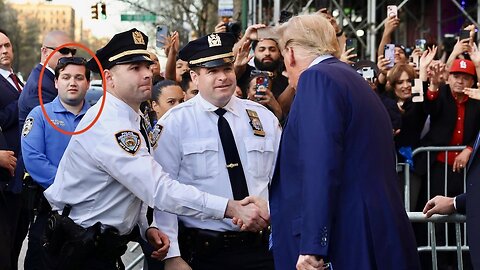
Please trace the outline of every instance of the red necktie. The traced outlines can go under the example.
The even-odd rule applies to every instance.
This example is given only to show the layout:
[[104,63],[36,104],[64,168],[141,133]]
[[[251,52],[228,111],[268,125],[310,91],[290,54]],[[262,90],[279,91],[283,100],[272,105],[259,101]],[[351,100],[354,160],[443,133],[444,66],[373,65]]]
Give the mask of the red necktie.
[[14,73],[10,73],[9,77],[12,79],[19,93],[23,92],[22,91],[22,88],[20,87],[19,82],[17,77]]

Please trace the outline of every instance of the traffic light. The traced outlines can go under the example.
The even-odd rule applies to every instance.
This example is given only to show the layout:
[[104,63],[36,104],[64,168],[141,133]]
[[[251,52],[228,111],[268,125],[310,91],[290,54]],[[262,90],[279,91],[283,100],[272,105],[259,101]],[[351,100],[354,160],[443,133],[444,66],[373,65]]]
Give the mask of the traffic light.
[[101,10],[102,18],[105,19],[106,19],[107,15],[106,17],[106,5],[107,4],[103,3],[101,5]]
[[91,18],[94,19],[98,19],[98,4],[95,4],[91,6]]

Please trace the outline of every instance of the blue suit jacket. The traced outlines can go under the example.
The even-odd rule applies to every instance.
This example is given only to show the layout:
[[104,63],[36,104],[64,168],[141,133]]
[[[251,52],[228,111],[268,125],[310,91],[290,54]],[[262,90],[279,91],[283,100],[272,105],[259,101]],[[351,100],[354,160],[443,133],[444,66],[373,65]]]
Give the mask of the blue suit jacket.
[[480,144],[480,133],[479,133],[470,159],[467,174],[467,182],[466,193],[457,196],[456,203],[457,211],[462,214],[466,214],[467,220],[467,235],[469,240],[468,242],[470,249],[471,259],[474,269],[480,269],[480,232],[478,229],[480,226],[480,213],[479,209],[480,201],[480,185],[478,182],[480,178],[480,157],[479,159],[480,151],[479,152]]
[[[18,161],[20,150],[20,135],[18,119],[18,103],[17,103],[19,96],[18,90],[3,77],[0,74],[0,90],[2,94],[0,96],[0,126],[5,139],[6,147],[1,150],[10,150],[14,152]],[[8,179],[7,184],[8,185],[7,190],[17,193],[21,192],[23,173],[23,167],[17,163],[17,166],[15,172],[15,176]]]
[[395,165],[395,154],[391,123],[382,102],[362,77],[347,65],[334,58],[330,58],[304,71],[300,77],[296,94],[282,138],[279,155],[270,193],[270,203],[274,254],[276,269],[294,270],[299,254],[319,255],[331,262],[334,270],[369,269],[419,269],[418,255],[411,225],[403,207],[398,189]]
[[[23,127],[24,122],[26,118],[32,109],[39,105],[38,86],[39,77],[41,70],[43,66],[41,64],[37,64],[37,65],[31,72],[29,76],[22,92],[19,99],[19,117],[20,126]],[[47,69],[45,69],[43,78],[42,79],[42,98],[44,104],[51,102],[59,94],[55,86],[54,81],[55,77],[54,74]]]

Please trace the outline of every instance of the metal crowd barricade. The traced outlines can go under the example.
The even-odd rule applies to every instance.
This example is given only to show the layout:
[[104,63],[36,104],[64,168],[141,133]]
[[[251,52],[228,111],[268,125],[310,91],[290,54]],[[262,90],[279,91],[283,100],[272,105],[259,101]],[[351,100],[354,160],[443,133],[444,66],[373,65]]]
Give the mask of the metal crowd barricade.
[[[131,270],[135,268],[135,266],[142,262],[143,265],[144,256],[143,252],[137,256],[131,263],[126,266],[125,270]],[[129,250],[129,252],[135,252],[135,251],[140,245],[139,243],[135,243]]]
[[[435,215],[427,219],[422,212],[410,212],[410,165],[407,163],[399,163],[397,166],[397,171],[404,170],[404,178],[405,182],[404,187],[404,192],[405,208],[411,222],[415,222],[428,223],[428,235],[427,246],[418,246],[418,252],[432,252],[432,264],[434,270],[438,270],[437,261],[437,251],[456,251],[457,255],[457,263],[458,269],[463,270],[463,266],[462,251],[468,251],[466,232],[465,216],[458,214],[448,215],[450,216]],[[414,150],[412,154],[413,157],[421,153],[426,153],[427,171],[427,197],[428,199],[432,198],[430,189],[431,183],[431,159],[436,157],[438,152],[445,152],[445,160],[447,160],[448,153],[452,151],[462,151],[467,146],[450,146],[448,147],[420,147]],[[435,228],[434,223],[445,223],[445,245],[437,246],[436,239]],[[450,245],[448,235],[448,223],[455,223],[455,232],[456,238],[455,245]],[[446,163],[444,168],[445,170],[444,193],[445,197],[447,193],[448,181],[447,170],[449,170]],[[466,167],[463,171],[463,191],[466,192]],[[464,236],[462,240],[461,231],[461,227],[463,223]],[[432,158],[431,153],[435,153]]]

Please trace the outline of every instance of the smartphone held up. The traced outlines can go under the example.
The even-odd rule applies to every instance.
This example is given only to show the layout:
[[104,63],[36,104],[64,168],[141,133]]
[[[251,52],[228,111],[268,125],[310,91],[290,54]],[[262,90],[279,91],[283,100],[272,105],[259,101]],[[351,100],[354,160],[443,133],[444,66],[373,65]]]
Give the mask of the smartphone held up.
[[391,68],[394,66],[395,62],[395,44],[386,44],[385,46],[384,53],[384,57],[389,60],[387,67]]
[[[267,71],[252,70],[251,75],[253,77],[257,77],[253,80],[255,80],[255,95],[258,96],[265,96],[267,93],[267,88],[268,90],[271,86],[271,79],[273,75],[271,72]],[[261,100],[257,97],[257,101]]]
[[356,57],[352,58],[350,58],[351,61],[356,62],[358,61],[358,43],[357,39],[352,38],[348,38],[346,41],[346,51],[353,49],[349,54],[352,55],[354,54],[357,55]]
[[393,17],[398,18],[398,7],[395,5],[388,5],[387,8],[387,16],[389,17]]
[[158,48],[162,48],[166,45],[165,44],[168,34],[168,27],[165,25],[158,25],[156,28],[156,47]]

